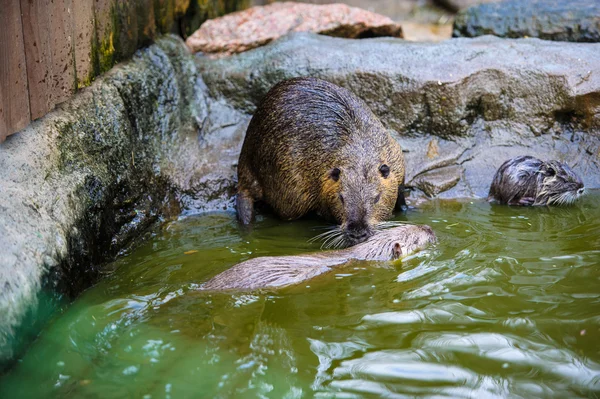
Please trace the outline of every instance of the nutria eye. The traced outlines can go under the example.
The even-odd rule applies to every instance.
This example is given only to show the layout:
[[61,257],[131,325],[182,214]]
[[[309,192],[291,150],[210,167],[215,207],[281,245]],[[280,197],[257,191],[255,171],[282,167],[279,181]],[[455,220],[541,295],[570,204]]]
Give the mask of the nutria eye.
[[340,169],[336,168],[334,168],[330,173],[330,177],[335,181],[337,182],[339,180],[340,174],[341,173]]
[[554,176],[556,175],[556,171],[551,167],[547,169],[546,174],[546,175],[552,177],[550,176]]
[[390,168],[385,164],[384,164],[379,167],[379,170],[383,178],[387,178],[388,177],[390,172]]
[[339,198],[342,204],[344,204],[344,199],[342,194],[339,194]]
[[382,194],[378,194],[374,199],[374,203],[378,203],[380,199],[381,195]]

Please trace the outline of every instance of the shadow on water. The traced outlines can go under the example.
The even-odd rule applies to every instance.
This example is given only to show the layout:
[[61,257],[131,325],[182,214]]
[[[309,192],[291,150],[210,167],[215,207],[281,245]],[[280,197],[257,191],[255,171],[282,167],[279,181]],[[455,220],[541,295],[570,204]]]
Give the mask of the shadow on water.
[[314,397],[446,396],[451,397],[587,397],[600,394],[600,192],[594,192],[571,208],[519,208],[491,205],[481,201],[434,201],[397,218],[431,225],[440,240],[436,246],[394,263],[354,262],[344,269],[297,286],[275,292],[211,294],[196,291],[199,284],[236,263],[255,256],[293,254],[318,250],[320,244],[307,242],[323,223],[312,219],[286,223],[263,216],[251,231],[241,231],[233,214],[223,213],[186,218],[172,223],[145,244],[112,264],[107,277],[76,300],[69,309],[50,323],[20,363],[0,380],[0,397],[94,398],[157,397]]

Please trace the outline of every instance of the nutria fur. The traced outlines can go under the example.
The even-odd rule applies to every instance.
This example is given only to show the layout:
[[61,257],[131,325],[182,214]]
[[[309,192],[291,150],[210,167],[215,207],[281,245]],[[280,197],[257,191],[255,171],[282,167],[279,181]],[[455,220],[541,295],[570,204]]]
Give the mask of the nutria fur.
[[253,218],[255,201],[263,200],[283,219],[294,220],[312,211],[339,224],[346,245],[364,241],[377,230],[377,224],[389,218],[395,206],[404,205],[403,196],[398,187],[403,184],[405,171],[402,149],[363,101],[347,90],[325,81],[313,78],[295,78],[280,82],[269,91],[250,122],[242,148],[238,166],[238,190],[236,202],[238,217],[243,224],[249,224]]
[[521,156],[509,160],[502,164],[496,173],[489,192],[488,200],[511,205],[532,206],[571,204],[585,193],[583,181],[566,164],[554,160],[545,162],[530,156]]
[[265,288],[280,288],[301,283],[314,277],[344,265],[353,260],[390,261],[422,249],[436,240],[434,232],[429,226],[421,225],[403,225],[380,231],[370,237],[367,241],[346,249],[293,256],[259,257],[242,262],[221,273],[202,285],[202,290],[253,290]]

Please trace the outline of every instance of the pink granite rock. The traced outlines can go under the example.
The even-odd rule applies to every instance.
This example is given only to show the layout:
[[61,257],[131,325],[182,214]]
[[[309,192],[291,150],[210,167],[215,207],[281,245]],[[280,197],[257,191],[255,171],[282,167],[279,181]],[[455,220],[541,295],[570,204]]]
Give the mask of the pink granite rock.
[[186,41],[189,48],[194,52],[202,52],[219,56],[232,54],[241,52],[264,45],[290,32],[308,31],[337,37],[356,38],[385,36],[402,37],[402,31],[401,26],[395,23],[388,17],[343,4],[335,4],[319,5],[290,2],[283,2],[262,6],[258,6],[207,21],[192,35]]

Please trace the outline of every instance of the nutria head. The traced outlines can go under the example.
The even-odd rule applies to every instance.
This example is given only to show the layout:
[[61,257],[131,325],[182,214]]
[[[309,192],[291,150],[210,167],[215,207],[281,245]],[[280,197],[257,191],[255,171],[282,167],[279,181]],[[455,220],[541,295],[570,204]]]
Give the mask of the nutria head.
[[552,160],[552,161],[543,162],[539,169],[538,176],[538,190],[535,201],[535,205],[556,205],[571,204],[585,193],[584,185],[582,181],[567,164]]
[[[369,160],[369,155],[362,157],[358,151],[353,162],[347,161],[330,169],[322,179],[322,208],[327,211],[321,212],[335,221],[340,225],[330,232],[326,233],[333,247],[351,246],[366,240],[376,232],[392,214],[398,194],[398,187],[403,176],[402,171],[397,171],[392,168],[392,163],[385,160]],[[375,150],[375,154],[383,152]]]
[[567,164],[555,160],[545,161],[529,156],[520,156],[505,161],[496,172],[490,188],[488,199],[511,205],[532,205],[537,206],[570,204],[583,195],[585,191],[582,181]]

